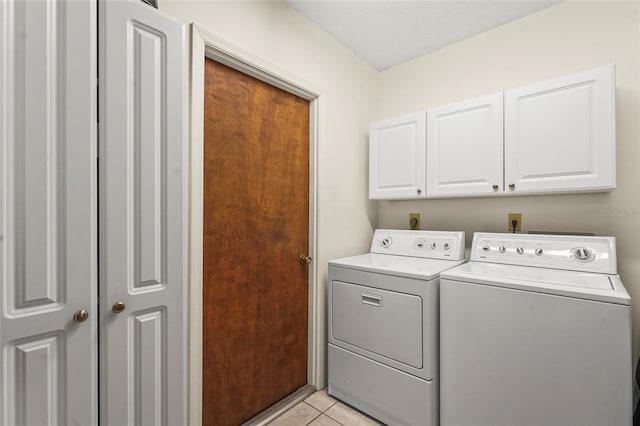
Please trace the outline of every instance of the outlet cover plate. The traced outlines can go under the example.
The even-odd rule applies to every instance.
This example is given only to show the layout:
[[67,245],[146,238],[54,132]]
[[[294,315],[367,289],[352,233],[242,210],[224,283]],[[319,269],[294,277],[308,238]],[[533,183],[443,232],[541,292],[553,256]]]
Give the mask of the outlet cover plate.
[[521,226],[522,224],[522,214],[520,213],[508,213],[508,224],[507,228],[508,232],[514,232],[513,226],[512,223],[513,220],[517,220],[517,224],[515,230],[516,232],[520,232],[522,228]]
[[409,226],[410,230],[420,230],[420,213],[410,213],[409,216]]

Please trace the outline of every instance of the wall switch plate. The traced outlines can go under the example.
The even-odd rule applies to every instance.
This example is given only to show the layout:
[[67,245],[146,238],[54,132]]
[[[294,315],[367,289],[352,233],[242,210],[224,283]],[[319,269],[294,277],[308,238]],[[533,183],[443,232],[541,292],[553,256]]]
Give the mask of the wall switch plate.
[[420,213],[410,213],[409,216],[409,224],[410,230],[420,230]]
[[520,213],[508,213],[508,232],[514,232],[513,224],[512,221],[514,220],[518,221],[515,228],[515,232],[520,232],[521,230],[522,218],[522,214]]

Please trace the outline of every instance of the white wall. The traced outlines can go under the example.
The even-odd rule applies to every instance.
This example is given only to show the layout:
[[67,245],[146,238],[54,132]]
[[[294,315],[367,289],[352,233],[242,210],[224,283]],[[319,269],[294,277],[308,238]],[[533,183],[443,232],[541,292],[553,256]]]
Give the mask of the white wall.
[[[588,2],[568,1],[380,73],[378,93],[378,119],[494,92],[560,75],[609,63],[616,63],[616,79],[617,189],[611,193],[576,195],[562,195],[390,202],[379,202],[379,227],[407,228],[409,212],[421,212],[422,229],[465,230],[469,244],[473,231],[507,232],[507,212],[523,213],[523,230],[592,232],[601,235],[611,235],[617,238],[619,272],[637,307],[640,300],[640,252],[637,247],[640,236],[640,82],[640,31],[639,2]],[[640,329],[640,308],[634,308],[634,337]]]

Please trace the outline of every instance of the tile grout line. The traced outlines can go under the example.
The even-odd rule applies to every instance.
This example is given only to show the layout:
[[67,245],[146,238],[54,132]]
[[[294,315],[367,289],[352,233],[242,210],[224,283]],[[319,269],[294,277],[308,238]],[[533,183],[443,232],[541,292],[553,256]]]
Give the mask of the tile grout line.
[[317,410],[320,414],[307,423],[307,426],[311,424],[312,423],[321,416],[324,415],[335,422],[341,426],[345,426],[340,422],[329,415],[327,413],[328,410],[335,405],[338,401],[334,400],[329,406],[322,411],[321,411],[316,407],[310,404],[305,401],[301,401],[304,403]]
[[300,402],[307,405],[319,413],[307,423],[307,426],[309,425],[324,413],[322,412],[315,407],[305,401]]

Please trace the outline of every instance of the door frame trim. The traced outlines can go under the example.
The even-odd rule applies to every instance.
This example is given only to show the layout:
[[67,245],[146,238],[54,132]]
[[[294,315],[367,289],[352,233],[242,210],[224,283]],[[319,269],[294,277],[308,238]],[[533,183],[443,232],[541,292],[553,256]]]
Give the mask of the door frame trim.
[[[275,65],[191,23],[190,28],[191,41],[190,76],[190,138],[189,227],[189,285],[188,294],[189,330],[187,339],[189,426],[202,425],[202,312],[202,261],[203,201],[204,87],[204,58],[209,58],[309,101],[310,105],[309,166],[309,256],[318,260],[318,153],[325,121],[325,91],[311,83],[282,69]],[[308,276],[308,344],[307,383],[317,389],[325,386],[326,347],[324,339],[326,311],[322,305],[324,300],[318,272],[319,262],[315,261],[309,265]]]

